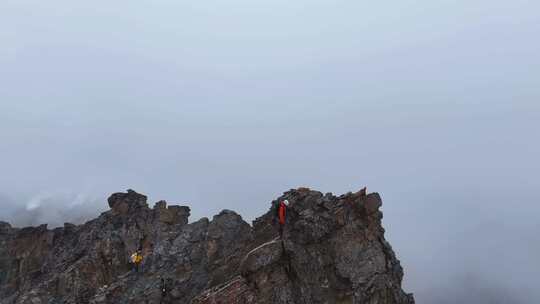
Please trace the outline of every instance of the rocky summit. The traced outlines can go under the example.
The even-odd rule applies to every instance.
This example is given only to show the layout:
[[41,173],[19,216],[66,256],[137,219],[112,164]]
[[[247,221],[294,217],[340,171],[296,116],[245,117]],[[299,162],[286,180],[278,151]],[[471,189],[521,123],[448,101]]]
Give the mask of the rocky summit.
[[[169,205],[164,201],[157,202],[151,209],[147,204],[147,197],[132,190],[111,195],[107,201],[111,209],[83,225],[66,224],[62,227],[50,230],[44,225],[38,227],[14,228],[0,221],[0,304],[119,303],[147,304],[170,303],[213,304],[284,303],[324,303],[413,304],[415,299],[401,289],[403,271],[389,243],[385,240],[382,226],[381,199],[377,193],[359,192],[336,196],[303,188],[287,191],[271,203],[269,211],[249,225],[236,212],[224,210],[210,220],[205,218],[189,223],[190,207]],[[276,218],[277,203],[286,199],[290,202],[282,238],[279,234],[279,224]],[[140,249],[144,259],[140,271],[135,273],[130,264],[130,255]]]

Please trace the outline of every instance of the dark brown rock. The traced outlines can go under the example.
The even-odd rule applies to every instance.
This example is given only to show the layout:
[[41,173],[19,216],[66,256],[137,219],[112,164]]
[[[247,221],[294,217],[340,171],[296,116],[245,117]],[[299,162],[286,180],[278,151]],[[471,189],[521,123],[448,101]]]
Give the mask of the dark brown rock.
[[115,214],[120,214],[124,215],[129,212],[133,212],[139,209],[148,207],[147,202],[147,197],[134,191],[130,189],[125,193],[114,193],[108,198],[108,202],[109,206]]
[[[249,225],[236,212],[225,210],[213,217],[211,221],[205,218],[188,224],[189,207],[170,205],[161,200],[151,210],[147,205],[145,196],[130,190],[126,193],[114,193],[108,200],[111,210],[102,214],[99,218],[78,226],[70,224],[51,230],[44,226],[17,229],[0,222],[0,304],[48,303],[83,304],[123,303],[138,304],[194,303],[198,304],[221,303],[245,304],[256,303],[339,303],[406,304],[414,303],[412,296],[402,292],[401,285],[403,271],[390,245],[384,240],[384,230],[381,225],[381,200],[378,194],[349,193],[338,197],[303,188],[286,192],[273,202],[269,211]],[[278,236],[275,203],[286,198],[291,202],[282,241]],[[129,256],[140,247],[144,256],[143,273],[137,274],[130,271]]]

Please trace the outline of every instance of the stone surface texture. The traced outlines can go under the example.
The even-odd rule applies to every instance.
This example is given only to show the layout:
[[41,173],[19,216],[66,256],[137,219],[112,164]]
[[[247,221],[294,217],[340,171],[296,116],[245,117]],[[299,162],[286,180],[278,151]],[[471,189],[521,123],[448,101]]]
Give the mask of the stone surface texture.
[[[363,191],[337,196],[301,188],[288,191],[271,202],[269,211],[249,225],[236,212],[224,210],[210,220],[205,218],[189,223],[190,207],[169,205],[163,200],[148,208],[147,197],[132,190],[111,195],[108,200],[110,210],[101,214],[98,218],[81,225],[66,224],[62,227],[50,230],[46,225],[16,229],[7,223],[0,222],[0,304],[102,304],[106,303],[131,304],[187,303],[200,304],[298,303],[375,304],[414,304],[413,296],[404,292],[401,287],[403,271],[389,243],[385,240],[382,226],[381,199],[377,193],[367,194]],[[282,240],[279,236],[276,215],[276,203],[287,198],[290,203]],[[141,271],[137,273],[131,269],[130,255],[140,248],[144,258]]]

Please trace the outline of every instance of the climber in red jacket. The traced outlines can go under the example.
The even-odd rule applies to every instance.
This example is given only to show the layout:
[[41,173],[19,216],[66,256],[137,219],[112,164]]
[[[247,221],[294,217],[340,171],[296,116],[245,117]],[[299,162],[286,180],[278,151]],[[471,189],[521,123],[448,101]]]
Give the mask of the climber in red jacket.
[[280,202],[278,206],[278,210],[277,210],[279,222],[279,230],[280,236],[282,239],[283,233],[283,229],[286,222],[286,218],[287,208],[289,204],[289,201],[287,200],[283,200],[285,201]]

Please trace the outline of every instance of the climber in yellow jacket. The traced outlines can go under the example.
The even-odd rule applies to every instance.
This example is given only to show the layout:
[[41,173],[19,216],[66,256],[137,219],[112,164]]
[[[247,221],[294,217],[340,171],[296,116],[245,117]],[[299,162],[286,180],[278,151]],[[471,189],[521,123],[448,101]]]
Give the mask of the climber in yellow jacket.
[[135,272],[139,272],[139,269],[142,262],[143,258],[142,254],[140,250],[137,251],[131,255],[131,260],[133,267],[133,271]]

